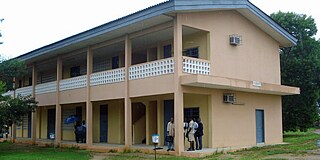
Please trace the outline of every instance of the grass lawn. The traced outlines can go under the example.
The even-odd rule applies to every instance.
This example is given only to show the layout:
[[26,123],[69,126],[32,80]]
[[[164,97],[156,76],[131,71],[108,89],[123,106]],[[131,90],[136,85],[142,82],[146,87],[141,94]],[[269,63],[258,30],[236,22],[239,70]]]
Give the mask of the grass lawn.
[[[309,132],[286,132],[284,135],[284,142],[288,143],[290,144],[279,145],[260,147],[255,147],[247,150],[235,152],[224,154],[220,154],[214,155],[210,157],[206,157],[209,159],[239,159],[243,160],[264,159],[283,159],[278,157],[306,157],[310,156],[310,157],[319,155],[320,153],[320,147],[317,146],[317,140],[320,140],[320,135],[318,134],[313,133],[312,131],[307,131]],[[313,150],[317,152],[315,155],[312,151],[314,151]],[[285,159],[287,158],[282,158]]]
[[67,148],[58,148],[54,149],[53,147],[45,147],[31,146],[23,144],[13,144],[9,142],[2,142],[4,143],[0,143],[0,160],[76,160],[87,160],[91,158],[90,153],[84,150],[83,150]]

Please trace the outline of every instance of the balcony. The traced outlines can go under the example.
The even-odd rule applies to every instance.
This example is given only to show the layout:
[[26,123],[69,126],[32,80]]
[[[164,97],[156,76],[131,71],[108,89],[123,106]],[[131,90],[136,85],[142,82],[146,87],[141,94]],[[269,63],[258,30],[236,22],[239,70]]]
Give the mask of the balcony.
[[161,60],[144,63],[136,65],[129,67],[129,80],[132,80],[144,78],[156,76],[160,76],[161,75],[174,73],[174,62],[173,58],[166,58],[168,59],[163,59]]
[[[174,62],[173,58],[168,58],[159,60],[145,63],[137,64],[129,67],[129,80],[136,80],[165,75],[174,73]],[[94,73],[90,75],[90,86],[94,86],[112,84],[126,81],[125,80],[125,67],[117,69],[110,70]],[[210,61],[206,60],[194,58],[183,56],[183,73],[189,74],[210,75]],[[87,75],[82,75],[84,76],[80,76],[61,80],[59,86],[59,90],[62,91],[84,88],[87,86]],[[36,85],[35,90],[36,95],[48,93],[56,92],[57,82],[53,80],[52,82],[44,83]],[[32,94],[32,86],[25,87],[16,89],[16,95],[26,96]],[[10,91],[2,95],[4,96],[13,96],[14,91]]]
[[100,72],[91,74],[90,77],[90,86],[93,86],[106,84],[122,82],[125,80],[125,68],[121,68],[119,69],[115,69],[113,70]]

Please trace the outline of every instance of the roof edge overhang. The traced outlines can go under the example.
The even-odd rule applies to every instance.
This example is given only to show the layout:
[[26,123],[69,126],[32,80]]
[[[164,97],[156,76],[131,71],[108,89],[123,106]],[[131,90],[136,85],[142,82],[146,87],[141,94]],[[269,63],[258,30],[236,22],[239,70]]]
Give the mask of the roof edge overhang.
[[300,89],[296,87],[287,86],[275,84],[265,83],[261,83],[261,86],[256,86],[253,81],[234,79],[230,78],[213,76],[201,75],[184,75],[180,77],[181,85],[186,86],[199,87],[203,88],[220,89],[231,90],[247,92],[256,93],[266,94],[277,95],[293,95],[300,94]]
[[247,10],[260,20],[266,24],[263,26],[269,26],[273,30],[272,34],[278,34],[277,36],[269,35],[275,37],[280,37],[281,40],[275,38],[280,44],[280,46],[285,47],[296,45],[297,39],[289,33],[262,11],[250,2],[246,0],[181,0],[169,0],[154,6],[145,9],[129,15],[99,26],[53,43],[42,47],[24,54],[15,58],[24,61],[28,61],[36,57],[48,54],[60,49],[82,42],[87,41],[93,38],[130,25],[161,15],[166,15],[174,13],[195,11],[216,10],[223,10],[234,9],[240,11],[243,9]]

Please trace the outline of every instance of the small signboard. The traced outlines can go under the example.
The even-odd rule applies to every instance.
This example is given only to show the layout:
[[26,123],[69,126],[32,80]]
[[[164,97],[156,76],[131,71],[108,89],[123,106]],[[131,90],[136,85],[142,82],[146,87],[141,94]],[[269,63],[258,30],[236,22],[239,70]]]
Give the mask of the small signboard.
[[252,81],[252,85],[255,87],[261,87],[262,85],[262,83],[258,81]]
[[52,140],[56,139],[55,138],[55,134],[53,133],[49,133],[49,138]]
[[152,141],[154,144],[158,144],[159,142],[159,134],[153,134],[152,137]]

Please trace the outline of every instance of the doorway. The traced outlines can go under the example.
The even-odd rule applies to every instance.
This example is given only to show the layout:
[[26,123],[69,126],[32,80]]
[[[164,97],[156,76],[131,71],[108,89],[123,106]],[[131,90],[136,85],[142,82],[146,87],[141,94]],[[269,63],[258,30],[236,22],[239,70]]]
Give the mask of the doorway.
[[108,141],[108,105],[100,105],[100,142],[104,142],[107,143]]
[[264,123],[264,110],[256,110],[256,143],[263,143],[265,142]]
[[50,133],[55,133],[55,120],[56,110],[54,109],[48,109],[47,116],[47,139],[50,139]]

